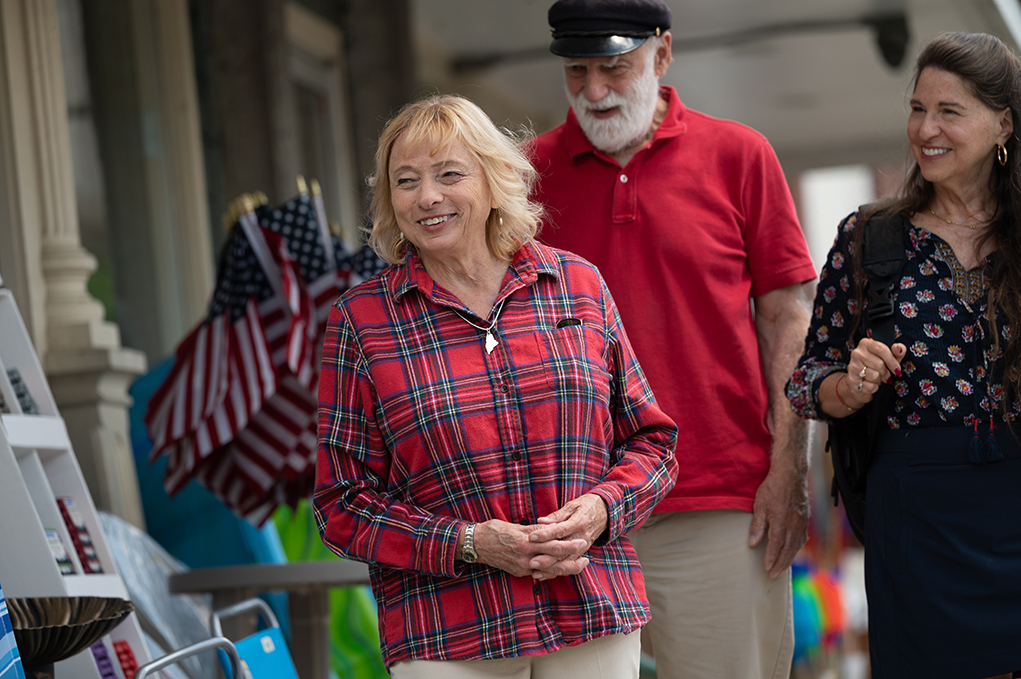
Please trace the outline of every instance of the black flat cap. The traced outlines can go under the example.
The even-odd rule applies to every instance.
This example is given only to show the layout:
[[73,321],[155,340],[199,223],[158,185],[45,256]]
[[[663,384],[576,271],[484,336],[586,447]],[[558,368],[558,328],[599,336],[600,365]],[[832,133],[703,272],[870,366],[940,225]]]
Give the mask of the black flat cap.
[[638,48],[650,37],[669,29],[671,25],[671,11],[662,0],[557,0],[548,11],[548,20],[552,30],[553,41],[550,48],[551,52],[559,56],[574,58],[610,57],[630,52]]

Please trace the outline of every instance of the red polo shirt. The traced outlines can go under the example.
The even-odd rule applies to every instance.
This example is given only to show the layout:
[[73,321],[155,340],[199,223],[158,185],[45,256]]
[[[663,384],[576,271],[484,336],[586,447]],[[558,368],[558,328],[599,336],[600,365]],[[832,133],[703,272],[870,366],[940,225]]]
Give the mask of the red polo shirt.
[[623,170],[613,159],[593,148],[570,110],[565,123],[535,139],[533,160],[541,178],[535,197],[548,208],[542,241],[575,252],[598,266],[618,306],[627,332],[660,406],[678,423],[678,480],[672,492],[657,505],[656,512],[729,508],[751,511],[756,490],[769,468],[768,398],[749,298],[813,279],[815,273],[782,169],[767,139],[748,127],[686,109],[673,88],[663,87],[660,94],[669,101],[668,113],[648,146],[637,153]]

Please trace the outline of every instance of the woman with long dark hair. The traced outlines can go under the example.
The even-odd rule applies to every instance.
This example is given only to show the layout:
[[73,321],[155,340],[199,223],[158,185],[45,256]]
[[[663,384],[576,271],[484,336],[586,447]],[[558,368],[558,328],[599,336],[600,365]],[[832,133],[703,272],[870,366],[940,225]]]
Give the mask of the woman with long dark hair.
[[[869,606],[869,639],[873,678],[1007,677],[1021,666],[1021,451],[1011,428],[1021,411],[1019,393],[1021,305],[1021,159],[1017,135],[1021,105],[1021,64],[999,39],[985,34],[950,33],[939,36],[926,45],[917,59],[907,131],[914,162],[899,195],[845,218],[822,272],[805,352],[786,390],[794,408],[802,417],[826,420],[848,417],[869,404],[885,382],[893,385],[867,478],[866,583]],[[871,220],[900,232],[906,259],[894,291],[895,340],[888,345],[872,338],[867,314],[869,282],[862,263],[864,225]]]

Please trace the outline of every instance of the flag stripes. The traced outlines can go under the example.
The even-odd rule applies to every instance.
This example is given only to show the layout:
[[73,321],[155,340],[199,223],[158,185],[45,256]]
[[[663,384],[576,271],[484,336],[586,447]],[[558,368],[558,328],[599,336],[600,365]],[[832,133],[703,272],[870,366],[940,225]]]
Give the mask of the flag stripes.
[[281,502],[293,505],[310,494],[314,480],[316,449],[316,389],[322,337],[331,304],[352,280],[367,279],[386,266],[371,250],[353,255],[320,224],[323,209],[304,195],[276,208],[262,207],[239,217],[219,262],[217,284],[207,318],[178,345],[174,366],[148,404],[145,422],[153,441],[150,463],[161,456],[168,458],[163,487],[173,496],[193,480],[199,482],[240,516],[259,526]]

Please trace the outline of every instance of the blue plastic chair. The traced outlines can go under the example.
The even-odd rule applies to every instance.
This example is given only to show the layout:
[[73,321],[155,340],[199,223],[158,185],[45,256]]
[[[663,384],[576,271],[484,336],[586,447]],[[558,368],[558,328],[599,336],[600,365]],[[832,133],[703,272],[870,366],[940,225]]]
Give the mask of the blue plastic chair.
[[[221,620],[254,610],[262,614],[266,627],[249,636],[234,643],[242,665],[242,678],[247,679],[299,679],[278,622],[272,610],[266,602],[259,598],[253,598],[213,612],[211,619],[211,630],[214,637],[223,637]],[[233,679],[235,675],[230,673],[220,657],[228,679]]]

